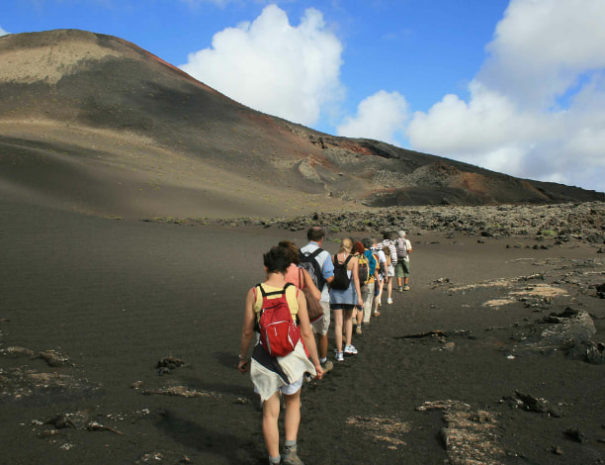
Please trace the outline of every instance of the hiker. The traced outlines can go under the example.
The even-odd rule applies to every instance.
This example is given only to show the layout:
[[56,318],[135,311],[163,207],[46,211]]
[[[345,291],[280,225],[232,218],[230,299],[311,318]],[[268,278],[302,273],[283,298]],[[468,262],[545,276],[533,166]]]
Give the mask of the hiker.
[[413,251],[411,243],[407,238],[407,232],[402,230],[398,232],[398,237],[396,241],[396,245],[398,257],[399,258],[396,267],[396,274],[399,288],[399,292],[408,291],[410,290],[409,284],[410,266],[410,258],[409,256]]
[[319,301],[321,298],[321,292],[315,284],[312,278],[306,269],[299,267],[299,260],[300,251],[293,241],[284,240],[279,242],[277,246],[284,247],[291,263],[290,264],[286,271],[285,276],[286,281],[291,283],[301,290],[308,287],[313,297]]
[[395,274],[395,267],[397,263],[397,253],[395,243],[393,239],[393,233],[389,232],[385,232],[383,236],[382,246],[383,250],[387,256],[388,263],[387,264],[387,271],[385,281],[386,286],[387,284],[387,304],[393,304],[392,295],[393,281]]
[[[343,238],[339,251],[333,258],[334,266],[334,278],[330,285],[330,307],[333,313],[336,348],[336,361],[344,361],[344,354],[357,355],[358,351],[352,344],[352,314],[355,306],[363,307],[363,303],[358,274],[358,259],[352,255],[353,244],[350,238]],[[343,327],[345,334],[345,345],[343,351]]]
[[392,295],[392,289],[395,272],[392,260],[392,252],[390,247],[385,247],[382,249],[386,257],[386,269],[385,284],[387,287],[387,304],[393,304]]
[[378,280],[378,256],[371,251],[372,243],[371,238],[365,238],[362,242],[364,249],[363,253],[368,262],[369,270],[369,276],[367,282],[362,286],[363,312],[362,310],[363,320],[363,324],[365,325],[369,324],[371,318],[376,284]]
[[[365,303],[364,294],[365,285],[369,278],[369,264],[367,258],[364,254],[364,245],[359,241],[355,241],[353,245],[353,254],[358,260],[358,272],[362,299]],[[355,306],[353,313],[354,331],[356,335],[362,335],[363,313],[363,306]]]
[[318,348],[320,360],[325,372],[330,369],[331,362],[327,366],[328,342],[328,332],[330,324],[329,285],[333,279],[334,273],[333,263],[331,259],[330,253],[322,249],[323,242],[325,235],[324,230],[319,226],[313,226],[307,232],[308,243],[300,249],[299,266],[304,267],[307,271],[311,270],[313,274],[312,278],[316,286],[321,292],[320,304],[323,310],[323,317],[312,323],[312,328],[318,339]]
[[[270,464],[303,464],[297,454],[297,438],[300,421],[300,399],[303,376],[307,372],[321,379],[323,372],[317,353],[315,342],[309,321],[304,296],[295,287],[286,281],[285,273],[290,263],[287,248],[277,246],[272,248],[262,257],[267,275],[265,281],[249,290],[246,297],[244,322],[242,332],[238,368],[241,373],[249,371],[256,391],[261,397],[263,412],[262,427]],[[292,320],[298,320],[299,324],[300,338],[296,340],[294,349],[282,356],[270,356],[271,348],[277,346],[273,340],[273,345],[263,342],[263,317],[269,313],[272,300],[282,302],[275,305],[286,305]],[[280,456],[278,422],[280,410],[280,393],[285,398],[285,435],[284,456]],[[250,360],[248,353],[254,333],[256,323],[261,333],[260,341],[254,348]],[[293,339],[286,337],[286,342]],[[309,354],[308,358],[305,347]]]
[[372,245],[371,250],[378,258],[378,263],[377,267],[379,268],[378,277],[375,287],[375,292],[373,316],[380,316],[381,314],[379,308],[382,304],[382,297],[387,271],[387,261],[386,256],[382,248],[382,244],[378,244],[377,239],[373,238],[371,239]]

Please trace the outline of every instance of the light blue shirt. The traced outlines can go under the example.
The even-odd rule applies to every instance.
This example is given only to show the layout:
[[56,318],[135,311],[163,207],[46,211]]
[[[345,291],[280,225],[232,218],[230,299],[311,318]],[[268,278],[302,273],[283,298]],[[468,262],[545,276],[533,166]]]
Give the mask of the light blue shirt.
[[[330,254],[325,249],[314,259],[319,263],[322,273],[322,277],[326,280],[329,278],[334,276],[334,268]],[[310,241],[309,243],[300,249],[302,253],[308,254],[313,253],[319,246],[318,242]],[[322,294],[321,299],[322,302],[329,302],[330,299],[329,294],[329,288],[326,281],[322,290],[321,289]]]

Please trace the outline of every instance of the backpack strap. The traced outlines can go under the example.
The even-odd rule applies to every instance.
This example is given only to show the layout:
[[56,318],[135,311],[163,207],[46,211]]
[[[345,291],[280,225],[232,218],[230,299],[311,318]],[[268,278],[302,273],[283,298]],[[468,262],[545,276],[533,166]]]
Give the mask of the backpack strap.
[[269,292],[266,292],[263,287],[261,283],[256,286],[259,287],[261,291],[263,298],[274,295],[285,294],[286,290],[289,286],[294,286],[292,283],[288,282],[281,290]]
[[323,249],[319,248],[317,248],[310,256],[310,257],[315,258],[321,253],[323,252]]

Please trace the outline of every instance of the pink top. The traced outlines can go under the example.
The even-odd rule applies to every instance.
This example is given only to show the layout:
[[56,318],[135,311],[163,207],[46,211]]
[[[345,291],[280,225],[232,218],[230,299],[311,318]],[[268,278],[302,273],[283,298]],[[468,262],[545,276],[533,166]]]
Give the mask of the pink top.
[[285,275],[285,280],[290,283],[291,283],[299,289],[302,289],[302,283],[300,282],[301,274],[301,270],[296,264],[292,263],[287,269]]

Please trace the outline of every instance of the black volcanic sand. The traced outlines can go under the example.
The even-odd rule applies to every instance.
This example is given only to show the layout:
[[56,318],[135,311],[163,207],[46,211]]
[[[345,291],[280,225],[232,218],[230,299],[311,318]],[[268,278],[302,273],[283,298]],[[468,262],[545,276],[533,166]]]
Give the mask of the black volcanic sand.
[[[67,213],[1,200],[0,243],[4,244],[0,272],[0,439],[3,464],[130,464],[141,463],[254,464],[266,462],[258,406],[250,381],[235,370],[245,291],[262,278],[261,253],[281,239],[292,239],[302,246],[305,232],[289,232],[273,228],[239,228],[118,221]],[[299,451],[306,464],[392,464],[488,463],[524,464],[605,464],[605,366],[568,358],[560,351],[535,352],[522,350],[523,334],[552,312],[561,313],[567,307],[591,313],[596,329],[595,341],[605,341],[605,308],[594,287],[605,282],[603,259],[597,246],[573,241],[546,249],[534,249],[532,239],[500,239],[426,233],[419,236],[412,231],[412,291],[394,294],[394,302],[354,341],[361,354],[338,365],[324,380],[304,385]],[[477,461],[456,455],[455,424],[450,416],[449,437],[443,409],[418,411],[426,401],[449,401],[451,416],[466,402],[471,426],[479,428],[480,445],[467,442]],[[544,399],[552,409],[544,414],[514,407],[515,391]],[[160,376],[157,362],[170,356],[176,359],[163,370]],[[567,294],[543,297],[547,284]],[[492,299],[509,299],[509,303],[493,307],[482,305]],[[338,237],[332,235],[325,244],[330,251],[336,250]],[[39,358],[36,354],[53,349],[55,357]],[[496,286],[491,280],[510,279]]]

